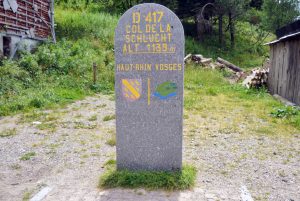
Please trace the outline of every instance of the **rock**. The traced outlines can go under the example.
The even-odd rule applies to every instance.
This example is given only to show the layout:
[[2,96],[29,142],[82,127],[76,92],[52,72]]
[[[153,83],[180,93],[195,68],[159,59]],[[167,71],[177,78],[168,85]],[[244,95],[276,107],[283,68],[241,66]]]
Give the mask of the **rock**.
[[146,190],[142,189],[138,189],[136,192],[136,194],[141,195],[145,195],[147,193]]
[[216,199],[216,195],[210,193],[206,193],[205,196],[205,198],[210,199]]
[[42,124],[42,122],[36,121],[31,123],[34,125],[38,125]]

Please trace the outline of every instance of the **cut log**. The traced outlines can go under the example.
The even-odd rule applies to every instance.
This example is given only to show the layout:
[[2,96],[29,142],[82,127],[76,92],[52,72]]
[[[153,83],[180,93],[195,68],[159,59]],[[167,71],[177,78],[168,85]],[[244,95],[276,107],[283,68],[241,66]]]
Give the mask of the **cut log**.
[[185,62],[190,58],[192,57],[192,54],[188,54],[184,59],[184,63]]
[[192,55],[192,61],[195,61],[193,62],[199,64],[203,58],[203,56],[199,54],[195,55]]
[[217,62],[218,62],[225,65],[226,67],[236,72],[243,72],[243,70],[239,67],[223,59],[219,57],[217,58]]
[[225,65],[218,62],[215,62],[216,68],[221,70],[225,68]]
[[250,75],[243,81],[243,85],[248,88],[259,88],[265,86],[267,86],[267,82],[269,71],[264,69],[253,69],[251,75]]
[[201,64],[204,65],[210,65],[208,64],[212,63],[212,58],[205,58],[201,59]]

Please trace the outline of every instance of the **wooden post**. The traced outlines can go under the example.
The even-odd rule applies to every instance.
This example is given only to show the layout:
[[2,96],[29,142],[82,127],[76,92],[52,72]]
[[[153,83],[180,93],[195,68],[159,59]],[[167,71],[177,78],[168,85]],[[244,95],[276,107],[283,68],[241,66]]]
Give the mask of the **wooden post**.
[[97,79],[97,65],[94,61],[93,66],[93,81],[94,85],[96,85]]

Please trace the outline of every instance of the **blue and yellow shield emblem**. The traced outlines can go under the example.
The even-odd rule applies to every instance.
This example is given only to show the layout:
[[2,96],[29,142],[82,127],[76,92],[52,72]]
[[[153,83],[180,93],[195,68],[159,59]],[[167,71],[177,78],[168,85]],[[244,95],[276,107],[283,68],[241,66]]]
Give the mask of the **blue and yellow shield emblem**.
[[122,79],[122,92],[123,96],[127,101],[131,101],[132,102],[140,99],[142,91],[142,83],[141,79]]

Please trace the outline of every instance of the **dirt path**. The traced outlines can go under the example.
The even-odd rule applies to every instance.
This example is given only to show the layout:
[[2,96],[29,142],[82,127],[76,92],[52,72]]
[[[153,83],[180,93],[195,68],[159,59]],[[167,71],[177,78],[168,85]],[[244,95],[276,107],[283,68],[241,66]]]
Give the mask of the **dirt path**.
[[100,200],[198,200],[255,200],[300,200],[300,134],[296,133],[287,136],[245,135],[231,131],[220,129],[222,123],[212,119],[203,118],[196,114],[185,115],[184,128],[184,162],[195,164],[198,170],[197,186],[192,190],[181,192],[171,192],[136,190],[128,190],[118,189],[102,191],[97,188],[99,177],[104,170],[105,162],[115,158],[114,136],[115,132],[114,107],[114,102],[110,96],[98,95],[72,104],[65,108],[52,111],[46,111],[4,118],[0,120],[0,178],[0,201],[28,200],[46,187],[50,191],[43,200],[52,201],[85,200],[89,201]]

